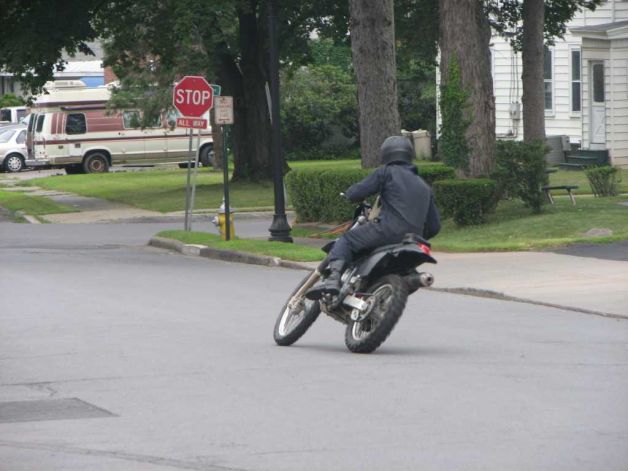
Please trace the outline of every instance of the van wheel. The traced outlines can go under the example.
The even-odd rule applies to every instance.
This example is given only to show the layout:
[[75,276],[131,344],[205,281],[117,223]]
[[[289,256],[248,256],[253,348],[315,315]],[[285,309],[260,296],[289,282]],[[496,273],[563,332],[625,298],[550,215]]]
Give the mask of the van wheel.
[[100,153],[93,153],[86,157],[83,163],[83,169],[85,173],[105,173],[109,171],[109,163],[107,158],[104,154]]
[[205,167],[213,166],[214,162],[214,156],[213,147],[209,145],[206,145],[201,151],[199,159],[200,159],[201,164]]
[[16,154],[11,154],[5,158],[4,163],[4,168],[6,172],[14,173],[21,171],[24,167],[24,163],[23,159],[20,155]]
[[66,174],[70,175],[79,174],[83,173],[83,169],[81,165],[75,164],[73,165],[69,165],[65,167],[65,170]]
[[179,163],[178,166],[181,169],[194,168],[195,166],[195,162],[191,162],[188,166],[188,163]]

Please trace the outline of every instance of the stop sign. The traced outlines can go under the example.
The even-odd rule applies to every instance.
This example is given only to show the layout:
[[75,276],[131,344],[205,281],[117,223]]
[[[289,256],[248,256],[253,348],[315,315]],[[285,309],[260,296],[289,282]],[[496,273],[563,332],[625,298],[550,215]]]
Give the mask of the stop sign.
[[213,89],[203,76],[185,76],[181,81],[175,84],[173,91],[173,104],[182,116],[196,117],[200,117],[213,107]]

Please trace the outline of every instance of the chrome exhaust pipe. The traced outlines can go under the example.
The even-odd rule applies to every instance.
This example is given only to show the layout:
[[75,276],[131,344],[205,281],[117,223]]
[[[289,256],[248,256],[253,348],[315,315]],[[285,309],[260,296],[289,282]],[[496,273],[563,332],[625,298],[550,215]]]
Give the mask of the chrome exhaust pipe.
[[429,287],[433,285],[434,281],[434,276],[430,273],[424,272],[420,272],[419,275],[419,282],[421,287]]
[[434,281],[434,277],[432,274],[425,272],[418,272],[411,274],[404,277],[406,283],[409,291],[411,293],[415,291],[421,287],[429,287],[433,285]]

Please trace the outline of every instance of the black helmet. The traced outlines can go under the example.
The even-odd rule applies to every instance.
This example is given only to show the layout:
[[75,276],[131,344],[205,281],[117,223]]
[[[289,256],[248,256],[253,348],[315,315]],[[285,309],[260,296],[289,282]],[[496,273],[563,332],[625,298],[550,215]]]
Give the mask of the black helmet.
[[380,161],[385,165],[397,162],[412,163],[414,152],[412,145],[407,138],[400,136],[390,136],[385,140],[380,149]]

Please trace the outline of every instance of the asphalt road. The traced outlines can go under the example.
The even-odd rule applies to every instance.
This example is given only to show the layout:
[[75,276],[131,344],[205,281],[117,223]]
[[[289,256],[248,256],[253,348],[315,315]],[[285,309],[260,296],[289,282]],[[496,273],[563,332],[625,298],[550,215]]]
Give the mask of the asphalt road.
[[301,274],[297,271],[233,264],[189,257],[145,247],[146,233],[154,234],[154,225],[41,226],[1,224],[0,235],[0,471],[41,470],[361,470],[626,470],[628,455],[628,324],[624,321],[535,306],[433,292],[420,292],[412,297],[398,327],[380,350],[372,355],[351,355],[343,345],[343,326],[323,316],[296,346],[284,348],[273,345],[272,329],[278,309]]

